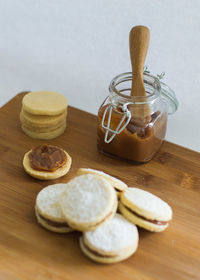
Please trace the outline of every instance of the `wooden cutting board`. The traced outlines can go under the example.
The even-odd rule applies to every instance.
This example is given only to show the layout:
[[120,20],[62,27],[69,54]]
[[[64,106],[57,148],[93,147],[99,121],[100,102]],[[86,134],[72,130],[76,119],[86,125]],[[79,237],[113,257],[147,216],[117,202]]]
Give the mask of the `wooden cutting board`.
[[[74,108],[70,107],[68,115],[68,128],[63,135],[54,140],[48,141],[49,144],[57,145],[67,150],[72,157],[73,161],[71,171],[67,175],[60,179],[52,181],[39,181],[28,176],[23,170],[22,161],[24,153],[44,141],[31,139],[22,132],[20,128],[19,115],[23,94],[20,94],[0,109],[0,279],[6,280],[19,279],[49,279],[62,280],[66,279],[97,280],[123,279],[138,280],[200,279],[200,154],[165,141],[162,148],[152,161],[147,164],[137,165],[107,157],[97,152],[96,145],[96,116]],[[140,236],[139,247],[136,253],[126,261],[112,265],[100,265],[92,262],[81,253],[78,240],[81,233],[61,235],[47,231],[38,225],[34,213],[34,204],[37,193],[44,187],[53,183],[66,182],[73,177],[79,167],[88,167],[102,170],[123,180],[130,186],[140,187],[160,196],[172,206],[174,213],[174,217],[168,229],[162,233],[150,233],[139,229]]]

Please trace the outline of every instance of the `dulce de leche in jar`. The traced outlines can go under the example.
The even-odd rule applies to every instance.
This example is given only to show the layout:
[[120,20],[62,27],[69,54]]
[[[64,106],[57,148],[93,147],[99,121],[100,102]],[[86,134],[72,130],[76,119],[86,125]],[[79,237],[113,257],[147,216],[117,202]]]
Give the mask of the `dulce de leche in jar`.
[[[139,96],[135,97],[130,95],[132,80],[132,72],[117,75],[111,82],[109,88],[109,95],[105,100],[99,109],[98,116],[98,123],[97,132],[98,136],[97,141],[98,150],[103,153],[134,161],[138,163],[144,163],[150,161],[155,154],[159,149],[165,137],[166,133],[168,114],[174,113],[177,109],[178,103],[172,90],[164,83],[160,82],[158,78],[153,76],[146,72],[143,75],[146,96]],[[148,109],[148,115],[144,118],[140,118],[138,113]]]

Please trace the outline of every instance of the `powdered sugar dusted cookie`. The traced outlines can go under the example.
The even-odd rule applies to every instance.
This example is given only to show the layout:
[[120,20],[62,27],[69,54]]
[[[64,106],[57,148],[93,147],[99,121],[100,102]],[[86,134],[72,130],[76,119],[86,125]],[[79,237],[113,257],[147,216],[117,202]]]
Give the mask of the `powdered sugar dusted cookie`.
[[88,231],[83,233],[83,237],[81,237],[80,242],[81,248],[84,254],[93,260],[97,262],[104,263],[113,263],[124,260],[132,255],[136,251],[138,244],[138,238],[139,240],[138,234],[137,227],[124,218],[121,214],[116,214],[111,220],[95,229],[94,231]]
[[87,168],[81,168],[77,171],[77,175],[86,174],[93,174],[101,177],[107,180],[116,190],[117,191],[122,191],[126,189],[127,187],[127,185],[122,181],[110,175],[98,170]]
[[115,192],[113,188],[109,182],[104,179],[94,175],[90,174],[87,174],[76,177],[69,182],[68,181],[66,189],[64,192],[61,199],[61,208],[64,216],[69,225],[73,228],[82,231],[92,230],[93,229],[112,218],[116,211],[117,205],[117,197]]
[[165,230],[168,226],[168,222],[172,219],[172,209],[168,204],[158,197],[148,192],[138,188],[128,188],[122,193],[120,201],[119,208],[122,214],[130,221],[135,224],[148,230],[157,232]]
[[38,221],[41,225],[47,229],[52,231],[61,233],[65,233],[73,231],[73,229],[69,227],[62,213],[59,202],[61,195],[65,189],[66,188],[66,184],[53,184],[55,185],[50,185],[43,189],[39,192],[36,199],[35,210],[36,216]]

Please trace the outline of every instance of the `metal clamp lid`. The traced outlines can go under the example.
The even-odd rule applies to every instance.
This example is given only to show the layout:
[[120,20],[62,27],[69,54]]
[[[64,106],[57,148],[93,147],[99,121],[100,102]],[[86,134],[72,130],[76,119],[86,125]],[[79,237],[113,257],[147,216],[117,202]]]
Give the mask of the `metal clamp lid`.
[[[113,108],[115,108],[115,105],[112,103],[108,105],[104,112],[102,120],[101,125],[106,131],[104,140],[106,143],[110,143],[112,141],[116,134],[120,134],[123,131],[130,121],[131,117],[131,112],[129,111],[127,106],[134,103],[129,102],[127,103],[126,103],[119,107],[122,109],[123,113],[123,115],[120,121],[115,130],[112,130],[110,127],[111,120]],[[105,122],[105,118],[107,114],[108,112],[108,121],[106,126]],[[111,134],[110,139],[108,133],[110,132]],[[122,125],[124,121],[125,121],[124,125]],[[126,122],[125,120],[126,118]]]

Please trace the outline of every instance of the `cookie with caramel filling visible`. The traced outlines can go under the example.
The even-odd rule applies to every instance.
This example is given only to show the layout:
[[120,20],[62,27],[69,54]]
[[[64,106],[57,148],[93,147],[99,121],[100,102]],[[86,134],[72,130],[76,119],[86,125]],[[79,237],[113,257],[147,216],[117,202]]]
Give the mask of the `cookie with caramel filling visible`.
[[172,210],[170,206],[164,201],[158,197],[148,192],[138,188],[127,188],[122,194],[120,198],[119,209],[122,214],[126,218],[131,222],[147,230],[156,232],[160,232],[165,230],[168,226],[169,222],[172,218]]
[[59,233],[65,233],[72,232],[73,230],[68,224],[65,219],[60,208],[59,203],[60,197],[65,189],[66,188],[66,184],[55,184],[46,187],[41,190],[38,194],[36,200],[35,208],[35,212],[38,223],[48,230],[53,231]]
[[69,170],[71,165],[71,158],[67,152],[60,148],[55,146],[49,145],[41,145],[34,148],[30,151],[25,154],[23,161],[23,165],[25,170],[29,175],[38,179],[45,180],[55,179],[65,175]]
[[80,244],[82,252],[89,258],[96,262],[108,264],[111,263],[115,263],[126,259],[129,257],[137,250],[139,237],[137,227],[124,218],[121,214],[116,214],[112,219],[100,226],[96,229],[92,231],[88,231],[83,233],[83,235],[80,239]]
[[29,155],[30,164],[32,168],[36,170],[47,171],[51,172],[54,171],[66,163],[67,159],[65,152],[61,149],[57,147],[50,145],[43,144],[34,148]]

